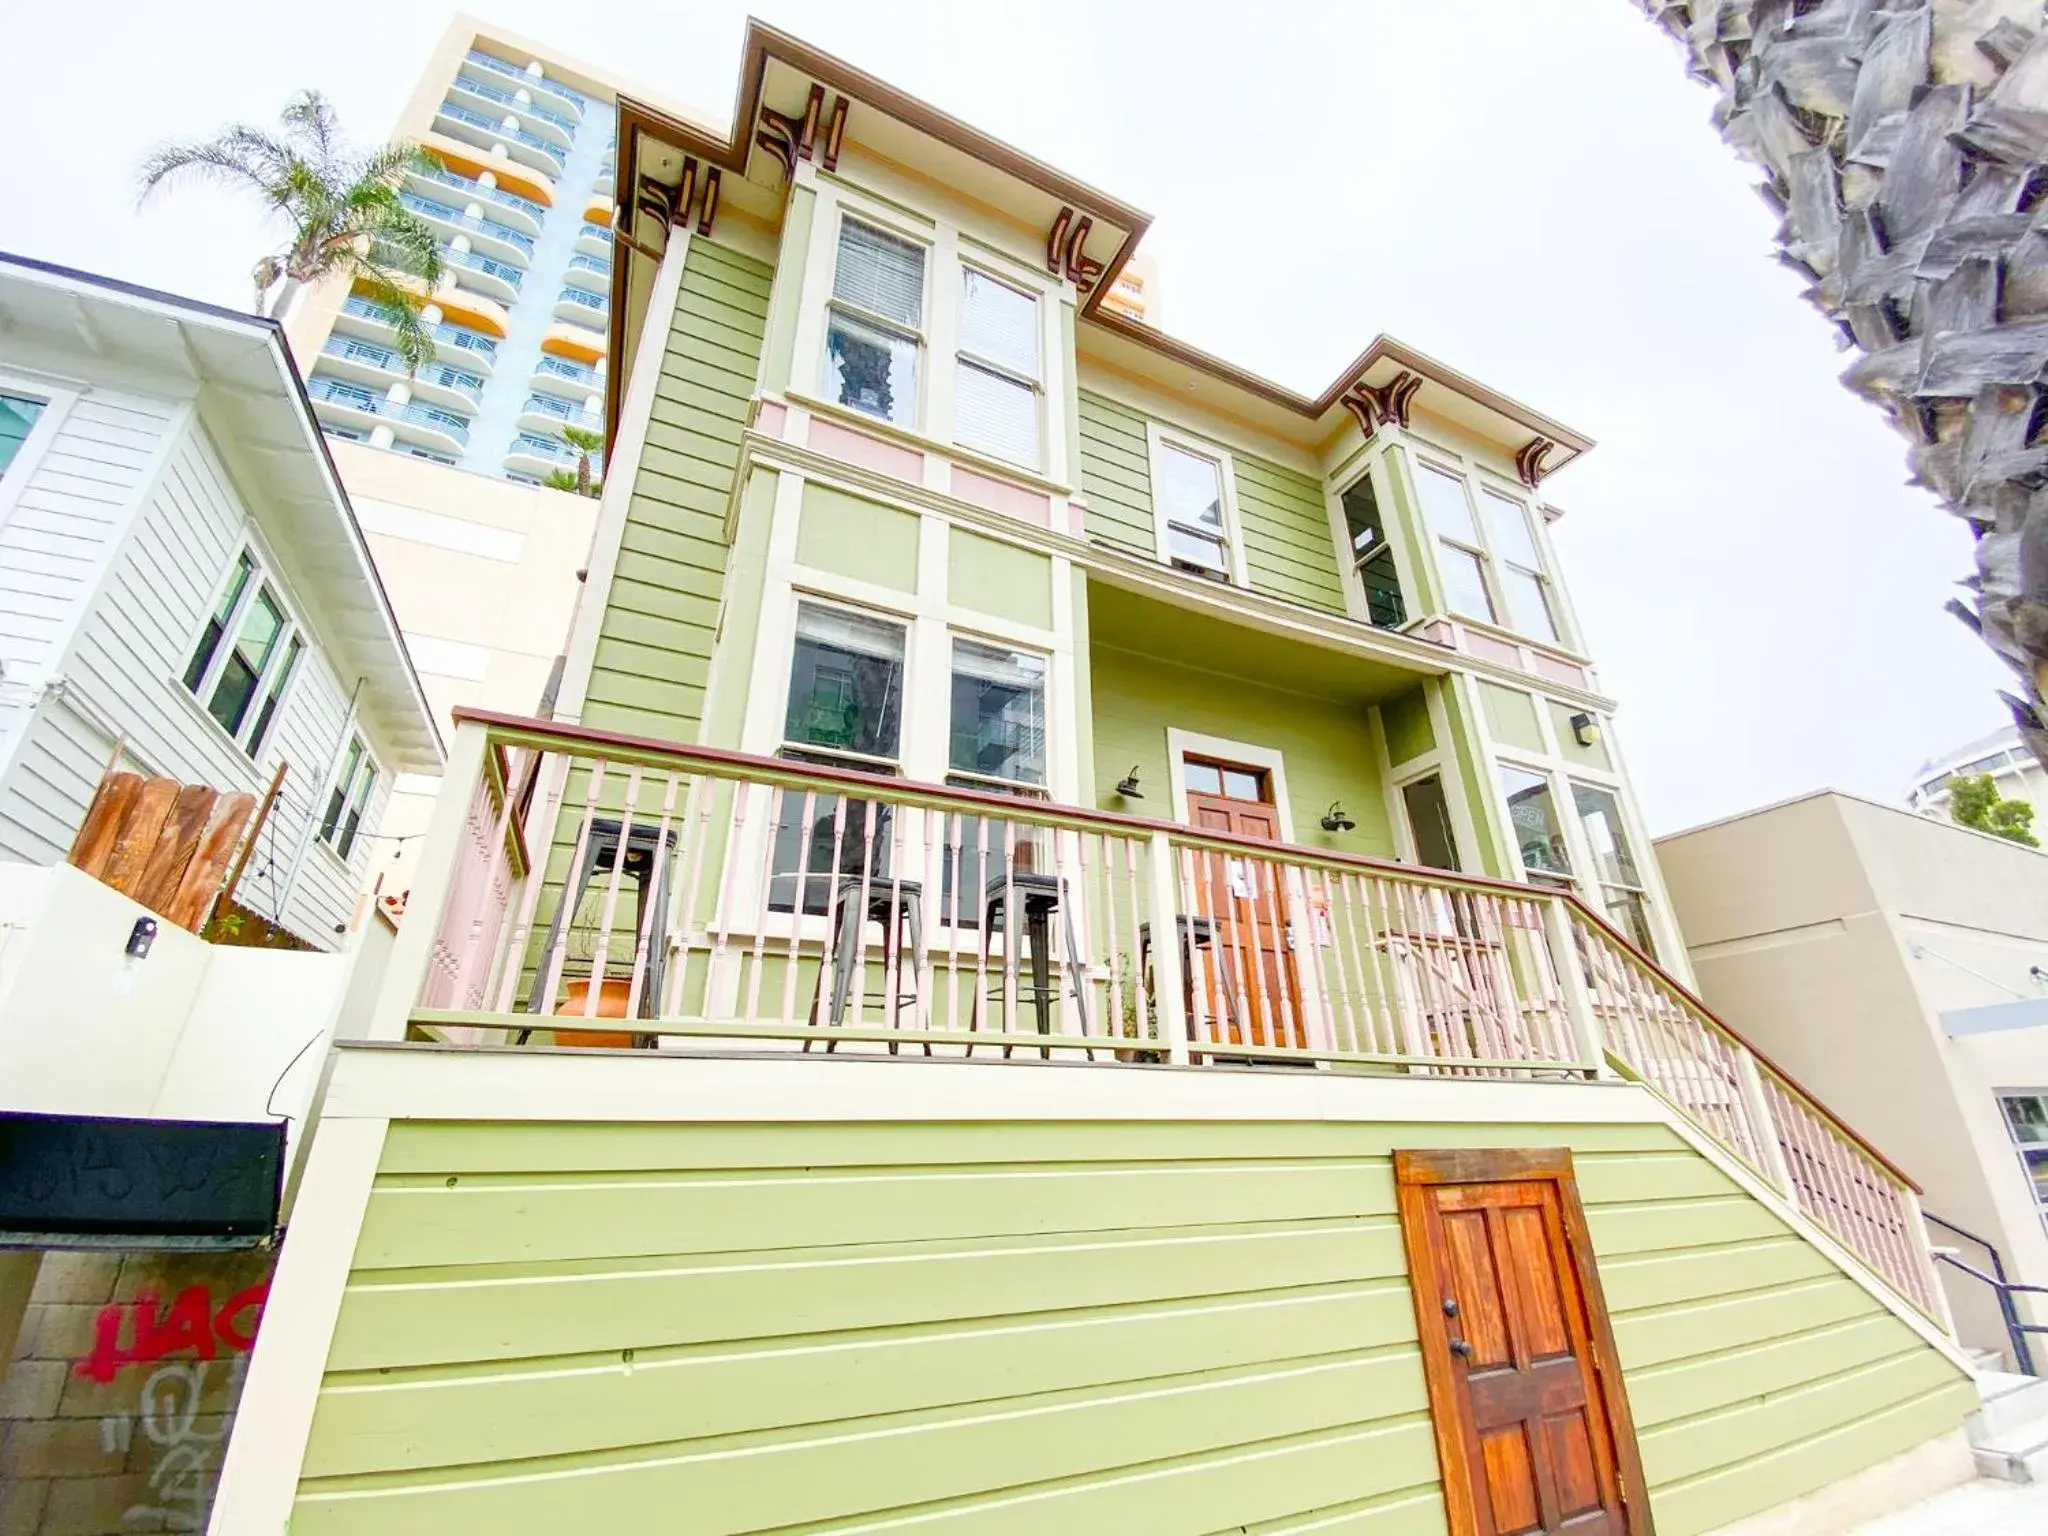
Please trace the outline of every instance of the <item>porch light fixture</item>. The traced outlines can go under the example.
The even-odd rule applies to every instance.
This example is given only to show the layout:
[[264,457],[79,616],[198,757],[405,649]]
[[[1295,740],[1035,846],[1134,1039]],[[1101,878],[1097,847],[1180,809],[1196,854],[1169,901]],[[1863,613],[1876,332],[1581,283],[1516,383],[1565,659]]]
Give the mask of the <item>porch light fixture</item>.
[[1601,730],[1594,716],[1586,711],[1571,715],[1569,724],[1576,742],[1583,747],[1591,747],[1599,744],[1602,738]]
[[1126,776],[1117,783],[1114,788],[1115,794],[1124,799],[1143,799],[1139,784],[1139,765],[1134,764]]
[[1355,829],[1356,823],[1345,814],[1339,802],[1333,802],[1328,811],[1321,817],[1320,824],[1323,830],[1334,833],[1349,832]]

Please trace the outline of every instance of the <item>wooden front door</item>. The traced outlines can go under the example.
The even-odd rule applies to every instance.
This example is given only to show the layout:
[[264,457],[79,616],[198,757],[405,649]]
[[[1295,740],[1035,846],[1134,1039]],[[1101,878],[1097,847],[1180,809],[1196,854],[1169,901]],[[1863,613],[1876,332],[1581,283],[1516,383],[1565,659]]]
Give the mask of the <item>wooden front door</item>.
[[[1289,939],[1290,916],[1281,865],[1209,851],[1200,856],[1201,899],[1213,931],[1206,955],[1205,1007],[1208,1038],[1220,1042],[1305,1047],[1300,990]],[[1184,765],[1190,823],[1197,828],[1275,843],[1284,840],[1267,770],[1191,758]]]
[[1650,1530],[1646,1495],[1632,1426],[1568,1151],[1397,1151],[1395,1165],[1401,1217],[1452,1536],[1501,1536],[1568,1532],[1580,1536],[1637,1536]]

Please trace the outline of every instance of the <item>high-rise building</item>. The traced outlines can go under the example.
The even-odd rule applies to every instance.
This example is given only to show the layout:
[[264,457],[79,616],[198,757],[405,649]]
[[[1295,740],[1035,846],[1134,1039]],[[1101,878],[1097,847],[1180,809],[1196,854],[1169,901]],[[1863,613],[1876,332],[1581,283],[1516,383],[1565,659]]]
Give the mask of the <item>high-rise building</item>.
[[1118,316],[1155,327],[1163,325],[1159,293],[1157,262],[1149,256],[1135,254],[1117,274],[1101,297],[1100,307]]
[[[601,455],[590,454],[591,496],[574,491],[582,456],[567,429],[604,430],[618,92],[625,84],[470,16],[456,16],[433,50],[389,138],[418,144],[430,162],[407,175],[400,190],[408,206],[441,236],[448,272],[427,299],[437,355],[412,375],[398,357],[390,311],[346,277],[310,289],[287,325],[294,351],[425,687],[444,724],[458,705],[527,712],[538,708],[565,643],[596,516]],[[403,890],[438,780],[400,774],[370,879]]]
[[460,18],[438,45],[392,137],[419,144],[426,161],[406,176],[400,194],[406,206],[440,235],[447,270],[425,308],[437,351],[432,362],[410,376],[394,345],[393,311],[353,284],[341,280],[316,293],[292,327],[314,403],[329,436],[442,465],[538,485],[552,472],[576,473],[581,455],[563,436],[564,427],[602,432],[610,290],[616,135],[612,88],[590,73]]
[[2002,798],[2029,801],[2044,824],[2048,824],[2048,774],[2022,741],[2016,727],[2011,726],[1974,740],[1923,763],[1906,795],[1908,807],[1923,814],[1945,819],[1948,813],[1950,779],[1990,774]]

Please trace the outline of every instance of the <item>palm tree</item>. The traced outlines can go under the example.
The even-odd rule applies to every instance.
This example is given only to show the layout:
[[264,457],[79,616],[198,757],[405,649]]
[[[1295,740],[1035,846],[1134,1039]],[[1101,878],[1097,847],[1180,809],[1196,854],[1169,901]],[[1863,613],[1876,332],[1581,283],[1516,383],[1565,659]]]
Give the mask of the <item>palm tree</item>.
[[2003,695],[2030,747],[2048,763],[2048,351],[2048,30],[2048,4],[2025,0],[1636,0],[1685,47],[1693,74],[1719,92],[1715,119],[1728,143],[1765,171],[1764,194],[1781,215],[1779,257],[1812,281],[1807,294],[1859,354],[1843,376],[1849,388],[1882,406],[1908,443],[1913,474],[1977,535],[1970,601],[1948,604],[2025,681],[2025,697]]
[[604,446],[602,434],[579,428],[566,426],[561,429],[566,442],[580,454],[572,485],[561,488],[573,488],[577,494],[588,497],[596,494],[598,488],[592,477],[593,456]]
[[410,276],[430,295],[445,266],[435,233],[401,204],[396,185],[404,172],[425,158],[412,144],[390,144],[362,154],[342,142],[335,110],[318,92],[308,90],[290,99],[280,116],[282,132],[273,134],[246,124],[232,124],[210,139],[166,143],[149,152],[138,169],[143,200],[172,182],[208,181],[253,193],[288,222],[289,240],[257,263],[252,273],[257,313],[282,316],[300,288],[336,273],[349,273],[371,298],[394,310],[397,350],[414,372],[435,354],[431,336],[420,315],[423,299],[401,281]]

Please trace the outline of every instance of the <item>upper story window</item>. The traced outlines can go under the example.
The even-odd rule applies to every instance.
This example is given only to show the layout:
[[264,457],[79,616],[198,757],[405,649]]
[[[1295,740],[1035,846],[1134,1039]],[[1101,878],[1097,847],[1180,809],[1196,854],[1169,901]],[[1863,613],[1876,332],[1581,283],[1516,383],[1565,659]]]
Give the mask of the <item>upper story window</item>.
[[1406,622],[1407,615],[1399,579],[1370,476],[1366,474],[1340,495],[1351,559],[1362,588],[1369,622],[1376,627],[1397,628]]
[[1179,568],[1222,582],[1242,582],[1243,562],[1234,491],[1234,461],[1225,450],[1181,436],[1154,423],[1149,426],[1151,485],[1159,558]]
[[4,476],[46,407],[45,400],[0,391],[0,476]]
[[1032,469],[1040,465],[1041,386],[1039,309],[1037,299],[970,266],[963,266],[958,365],[954,381],[955,441]]
[[215,608],[205,621],[182,680],[207,711],[252,759],[258,756],[279,711],[305,647],[281,597],[250,550],[241,550]]
[[1540,556],[1535,542],[1526,505],[1487,490],[1479,497],[1488,542],[1495,559],[1495,576],[1505,604],[1508,627],[1520,633],[1556,642],[1558,636]]
[[921,245],[850,217],[841,222],[826,337],[823,389],[826,399],[900,427],[915,428],[919,418],[919,384],[924,343],[926,249]]
[[378,775],[377,764],[360,736],[352,736],[331,790],[317,837],[345,861],[349,858],[357,841]]
[[1501,626],[1538,639],[1554,642],[1560,639],[1546,575],[1526,504],[1487,488],[1475,493],[1466,477],[1418,460],[1416,480],[1425,518],[1436,543],[1437,566],[1444,582],[1447,607],[1454,614]]

